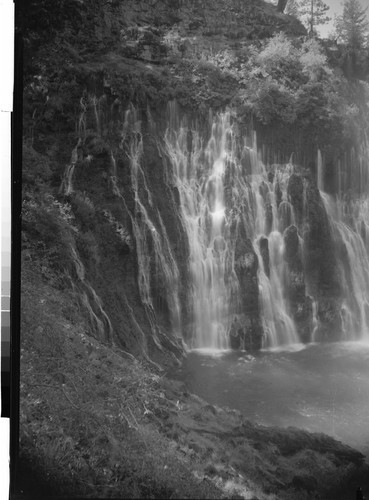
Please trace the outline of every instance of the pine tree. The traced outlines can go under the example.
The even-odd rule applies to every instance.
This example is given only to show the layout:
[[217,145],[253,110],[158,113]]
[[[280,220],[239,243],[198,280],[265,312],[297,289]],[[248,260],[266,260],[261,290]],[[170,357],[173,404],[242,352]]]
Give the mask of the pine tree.
[[336,19],[336,29],[339,40],[352,50],[360,50],[365,47],[368,34],[368,21],[366,17],[366,12],[369,8],[363,8],[358,0],[345,0],[343,10],[343,14]]
[[299,18],[299,8],[298,1],[296,0],[288,0],[287,6],[286,9],[286,14]]
[[288,1],[289,0],[278,0],[277,9],[278,11],[283,13],[286,7],[286,5]]
[[344,46],[345,66],[348,76],[357,76],[361,71],[366,53],[366,49],[368,46],[368,32],[369,24],[366,15],[367,8],[363,8],[359,0],[345,0],[343,10],[343,14],[337,18],[335,23],[336,27],[337,40]]

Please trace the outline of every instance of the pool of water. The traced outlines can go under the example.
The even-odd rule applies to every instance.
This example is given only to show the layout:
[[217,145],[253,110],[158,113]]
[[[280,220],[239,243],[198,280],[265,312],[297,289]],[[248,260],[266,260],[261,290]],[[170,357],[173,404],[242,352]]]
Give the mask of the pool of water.
[[238,409],[249,419],[263,425],[293,426],[316,432],[323,432],[354,447],[369,456],[369,344],[356,342],[298,345],[290,346],[286,349],[266,350],[252,355],[237,351],[218,351],[192,350],[175,376],[184,381],[190,391],[200,396],[212,404]]

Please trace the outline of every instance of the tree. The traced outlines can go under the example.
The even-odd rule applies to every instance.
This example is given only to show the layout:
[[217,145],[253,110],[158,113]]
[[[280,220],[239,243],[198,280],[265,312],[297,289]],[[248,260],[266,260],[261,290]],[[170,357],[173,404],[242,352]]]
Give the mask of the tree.
[[282,12],[283,13],[286,7],[286,5],[288,1],[289,0],[278,0],[277,10],[278,12]]
[[298,0],[288,0],[287,6],[286,9],[286,14],[299,18],[299,9]]
[[363,8],[359,0],[345,0],[342,15],[337,18],[335,23],[336,27],[337,40],[342,43],[344,47],[345,61],[346,70],[349,76],[357,75],[360,71],[360,67],[365,57],[365,53],[368,42],[368,30],[369,24],[366,15],[367,8]]
[[315,32],[315,26],[320,25],[327,23],[330,19],[327,15],[329,8],[322,0],[289,0],[287,5],[286,12],[287,14],[292,15],[298,18],[306,27],[309,31],[310,35],[313,35]]
[[355,50],[360,50],[365,47],[366,41],[368,34],[368,21],[366,17],[366,12],[369,8],[363,8],[358,0],[345,0],[343,10],[343,14],[336,19],[336,29],[339,40],[343,42],[348,47]]

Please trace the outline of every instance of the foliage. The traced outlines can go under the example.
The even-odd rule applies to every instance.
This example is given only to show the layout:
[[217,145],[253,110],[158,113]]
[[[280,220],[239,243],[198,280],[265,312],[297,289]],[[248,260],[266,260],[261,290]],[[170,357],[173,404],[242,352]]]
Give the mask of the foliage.
[[302,45],[301,50],[299,55],[299,59],[302,66],[302,72],[307,75],[310,81],[316,81],[325,77],[329,77],[333,75],[333,70],[329,66],[327,61],[327,57],[324,52],[321,45],[317,41],[316,39],[309,39]]
[[269,78],[264,80],[255,88],[255,92],[249,101],[254,113],[261,122],[267,124],[278,119],[279,119],[286,123],[291,123],[295,121],[297,117],[295,107],[295,94],[287,87],[272,81],[273,80]]
[[298,56],[298,51],[287,37],[282,32],[268,41],[264,47],[254,58],[254,63],[256,67],[256,72],[262,71],[261,72],[264,77],[268,76],[279,82],[292,87],[298,84],[298,78],[300,71]]
[[346,0],[344,4],[342,16],[337,17],[335,24],[337,38],[344,47],[344,55],[348,66],[347,71],[349,77],[360,73],[360,69],[363,65],[368,45],[369,23],[366,16],[367,9],[362,8],[359,0]]
[[[327,59],[322,48],[316,40],[307,40],[302,43],[294,43],[283,34],[278,34],[265,43],[261,50],[252,47],[248,62],[243,65],[244,83],[243,100],[250,110],[255,113],[261,122],[266,124],[280,120],[285,123],[291,123],[300,120],[301,111],[311,108],[312,114],[322,112],[316,108],[322,106],[322,100],[317,101],[311,91],[311,83],[315,81],[320,90],[320,94],[324,96],[333,90],[328,84],[329,79],[332,75],[332,70],[328,67]],[[324,102],[327,106],[328,98]]]
[[95,210],[94,206],[92,202],[88,197],[88,196],[80,192],[77,192],[71,196],[71,205],[73,209],[73,212],[80,225],[83,230],[90,229],[94,228],[95,224]]
[[22,179],[24,196],[29,191],[46,191],[48,188],[48,182],[50,181],[52,174],[49,163],[45,157],[37,152],[33,147],[25,143],[24,142],[22,151],[23,157]]
[[21,346],[20,415],[20,467],[19,486],[27,496],[33,493],[46,498],[53,496],[117,498],[220,498],[220,492],[214,486],[200,483],[191,473],[191,467],[183,460],[175,442],[164,434],[165,417],[177,406],[165,397],[161,377],[128,354],[116,347],[110,348],[101,344],[86,334],[86,324],[76,304],[76,298],[72,289],[58,290],[40,278],[37,268],[29,263],[22,274],[22,294],[23,302],[21,322],[22,342]]
[[52,195],[46,195],[41,199],[28,199],[24,200],[22,210],[22,251],[32,260],[36,259],[40,264],[41,271],[48,272],[48,267],[63,274],[71,271],[73,267],[73,254],[71,250],[74,244],[74,236],[73,234],[76,230],[73,225],[73,216],[71,212],[70,204],[58,202]]
[[297,18],[299,17],[299,8],[298,1],[296,0],[288,0],[286,8],[286,14],[293,16]]
[[[41,46],[50,42],[55,36],[59,32],[64,28],[67,23],[71,23],[77,27],[82,21],[82,17],[84,8],[84,0],[56,0],[52,2],[48,0],[20,0],[16,5],[16,28],[22,33],[26,57]],[[31,64],[30,58],[25,58],[25,65]]]
[[369,8],[363,8],[358,0],[345,0],[343,10],[343,14],[336,19],[336,29],[339,40],[343,42],[347,47],[353,50],[361,50],[365,47],[367,39],[369,23],[366,17],[366,12]]
[[345,496],[330,494],[330,489],[350,482],[353,467],[361,473],[356,476],[362,480],[369,469],[361,466],[364,456],[327,436],[292,429],[264,428],[248,421],[237,411],[215,407],[188,392],[183,384],[168,379],[114,345],[107,346],[90,337],[86,322],[76,304],[76,294],[72,288],[57,289],[48,281],[42,280],[33,262],[23,266],[22,279],[21,350],[20,355],[20,405],[19,424],[20,458],[17,486],[25,498],[76,498],[237,498],[241,497],[268,498],[282,492],[285,499],[304,500],[312,497],[308,492],[312,483],[322,498],[341,498]]

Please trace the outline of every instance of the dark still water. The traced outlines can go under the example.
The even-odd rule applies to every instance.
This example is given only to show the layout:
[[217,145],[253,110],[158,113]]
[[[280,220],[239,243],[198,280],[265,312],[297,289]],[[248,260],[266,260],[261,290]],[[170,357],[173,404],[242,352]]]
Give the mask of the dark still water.
[[297,345],[283,351],[263,351],[252,356],[243,352],[193,350],[175,376],[185,382],[189,390],[215,405],[238,409],[249,419],[262,425],[294,426],[316,432],[323,432],[354,447],[369,456],[369,344],[354,342],[346,343]]

